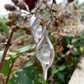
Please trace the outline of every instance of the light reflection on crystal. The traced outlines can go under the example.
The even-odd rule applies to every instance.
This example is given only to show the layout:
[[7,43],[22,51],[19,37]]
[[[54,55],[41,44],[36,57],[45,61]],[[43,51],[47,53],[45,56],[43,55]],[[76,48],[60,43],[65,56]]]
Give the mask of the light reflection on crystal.
[[50,49],[48,44],[42,44],[38,50],[36,52],[36,56],[38,60],[42,63],[46,65],[49,65],[50,59],[50,57],[51,49]]

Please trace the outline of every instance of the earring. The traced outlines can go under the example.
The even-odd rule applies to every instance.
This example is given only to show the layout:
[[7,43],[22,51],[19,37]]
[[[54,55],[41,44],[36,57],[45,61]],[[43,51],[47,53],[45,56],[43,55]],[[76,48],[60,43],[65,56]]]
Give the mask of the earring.
[[[54,59],[54,49],[52,44],[48,37],[48,32],[45,27],[43,31],[43,36],[41,40],[39,42],[36,47],[36,56],[37,58],[40,62],[42,66],[43,70],[43,75],[45,81],[47,78],[47,72],[49,68],[52,64]],[[44,45],[43,42],[46,41],[46,42]]]
[[[49,38],[48,37],[48,30],[46,30],[46,26],[42,31],[42,28],[40,24],[39,26],[40,20],[40,19],[39,15],[37,15],[32,27],[32,34],[34,35],[34,39],[35,39],[37,45],[35,50],[36,56],[37,60],[38,59],[42,66],[43,70],[43,76],[45,81],[47,78],[47,72],[49,68],[52,64],[54,59],[54,49],[52,44]],[[47,41],[46,42],[46,43],[43,42]]]

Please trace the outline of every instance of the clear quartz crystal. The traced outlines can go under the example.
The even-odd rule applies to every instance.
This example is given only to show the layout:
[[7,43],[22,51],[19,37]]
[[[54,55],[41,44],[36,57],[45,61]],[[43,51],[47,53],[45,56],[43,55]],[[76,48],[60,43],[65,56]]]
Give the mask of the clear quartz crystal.
[[42,28],[43,27],[39,26],[36,31],[35,33],[35,37],[40,38],[42,37]]
[[[45,81],[47,78],[47,71],[48,69],[51,65],[53,61],[54,57],[54,53],[53,46],[48,37],[48,31],[47,31],[45,26],[44,28],[44,30],[40,24],[41,19],[40,21],[40,16],[38,13],[37,15],[34,22],[33,21],[31,30],[33,35],[34,35],[34,39],[35,39],[37,45],[36,48],[36,56],[37,58],[40,62],[42,66],[43,70],[43,76]],[[45,41],[48,43],[43,44],[44,42]]]
[[31,29],[32,33],[34,36],[34,38],[37,44],[39,41],[39,39],[43,38],[42,37],[42,26],[40,24],[41,20],[40,19],[40,15],[38,14],[32,23],[32,28]]
[[48,79],[47,78],[47,73],[48,67],[51,61],[50,60],[51,49],[50,48],[48,44],[42,44],[36,52],[36,56],[38,60],[39,60],[42,66],[43,70],[44,80]]
[[37,58],[42,64],[49,65],[50,59],[50,55],[51,51],[48,44],[42,44],[38,50],[36,52],[36,56]]

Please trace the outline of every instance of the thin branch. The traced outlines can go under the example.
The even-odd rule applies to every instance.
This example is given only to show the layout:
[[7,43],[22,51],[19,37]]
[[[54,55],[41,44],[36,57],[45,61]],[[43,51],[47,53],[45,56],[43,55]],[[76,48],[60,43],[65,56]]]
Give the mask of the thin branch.
[[33,35],[29,37],[26,39],[26,41],[33,37]]
[[49,10],[51,15],[50,17],[50,21],[46,28],[47,30],[50,24],[51,24],[52,18],[52,9],[54,2],[54,0],[53,1]]
[[12,44],[16,43],[17,42],[23,38],[27,36],[28,35],[23,35],[25,36],[22,36],[16,40],[11,43]]
[[5,42],[4,44],[0,45],[0,49],[1,49],[5,46]]
[[0,66],[0,72],[1,74],[2,65],[3,67],[4,60],[6,56],[6,54],[8,50],[11,45],[11,40],[13,35],[13,31],[11,31],[11,32],[6,45],[5,44],[5,48],[1,59]]
[[[23,36],[22,36],[19,38],[12,42],[11,41],[11,45],[17,42],[27,36],[26,34]],[[6,45],[6,43],[2,43],[4,44],[1,44],[0,49],[4,46]],[[30,39],[32,36],[33,38],[33,35],[29,37],[26,39],[26,41]]]
[[53,79],[54,74],[53,76],[53,71],[55,63],[53,61],[53,63],[51,67],[51,74],[50,79],[51,77],[51,83],[53,84],[54,82],[54,77]]
[[55,64],[61,59],[70,54],[71,50],[70,50],[67,52],[58,59],[55,61]]

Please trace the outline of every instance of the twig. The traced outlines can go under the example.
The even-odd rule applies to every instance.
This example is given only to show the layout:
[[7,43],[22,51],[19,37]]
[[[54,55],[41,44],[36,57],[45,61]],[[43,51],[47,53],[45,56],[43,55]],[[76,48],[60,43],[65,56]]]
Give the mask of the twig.
[[[51,83],[54,84],[54,80],[53,76],[54,78],[53,71],[55,63],[55,56],[53,62],[53,63],[51,67],[51,73],[50,80],[51,78]],[[55,39],[56,44],[57,43],[57,39]],[[56,50],[55,53],[56,55]]]
[[51,23],[52,19],[52,13],[53,15],[52,10],[52,9],[54,2],[54,0],[53,1],[49,10],[51,15],[50,17],[50,21],[46,28],[47,30],[48,28]]
[[0,49],[4,47],[5,45],[5,43],[0,45]]
[[26,41],[33,37],[33,35],[29,37],[25,40]]
[[55,61],[55,64],[61,59],[70,54],[71,50],[70,50],[67,52],[58,59]]
[[8,50],[11,45],[11,40],[13,35],[13,31],[11,29],[11,32],[6,45],[5,44],[5,48],[1,59],[0,66],[0,72],[1,74],[2,65],[3,67],[4,60],[6,56],[6,54]]
[[[24,34],[26,35],[22,36],[19,38],[12,42],[11,41],[11,45],[17,42],[28,35]],[[0,49],[4,46],[5,46],[6,43],[2,44],[1,43]],[[33,35],[31,36],[30,37],[26,39],[26,41],[30,39],[32,36],[33,38]]]
[[55,63],[53,61],[53,63],[51,67],[51,74],[50,79],[51,77],[51,83],[53,84],[54,82],[54,77],[53,79],[54,74],[53,76],[53,71]]
[[12,44],[16,43],[18,41],[28,35],[23,35],[25,36],[22,36],[16,40],[11,43]]

